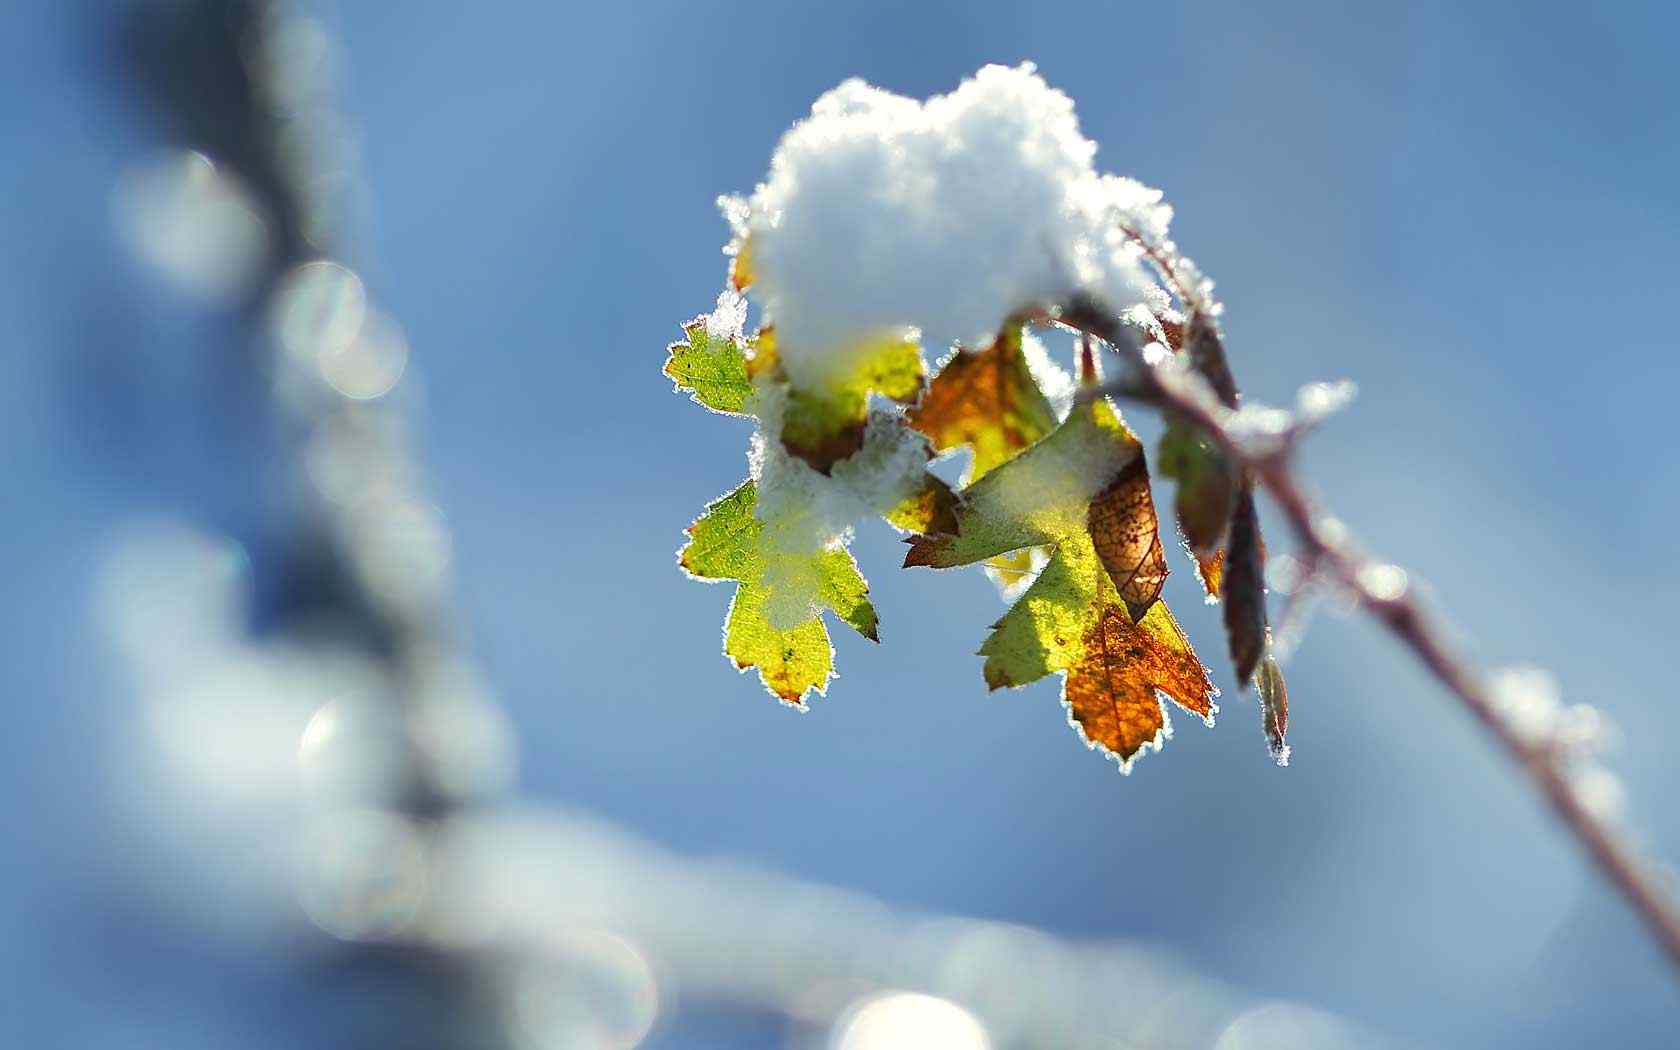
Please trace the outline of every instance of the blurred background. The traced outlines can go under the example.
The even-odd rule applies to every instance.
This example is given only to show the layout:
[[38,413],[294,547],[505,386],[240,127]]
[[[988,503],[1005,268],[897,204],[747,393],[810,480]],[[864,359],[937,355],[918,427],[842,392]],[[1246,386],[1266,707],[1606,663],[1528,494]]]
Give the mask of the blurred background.
[[658,370],[679,322],[709,308],[725,274],[717,193],[751,190],[783,129],[849,75],[916,97],[946,91],[985,62],[1032,61],[1075,100],[1102,167],[1166,189],[1180,242],[1220,284],[1233,364],[1250,397],[1285,403],[1309,379],[1355,378],[1362,399],[1309,446],[1309,476],[1368,546],[1408,567],[1489,665],[1543,664],[1568,701],[1596,704],[1621,730],[1614,755],[1627,824],[1655,856],[1678,858],[1673,544],[1680,485],[1671,420],[1680,362],[1664,313],[1680,276],[1680,98],[1669,9],[1646,5],[693,4],[101,2],[13,3],[0,38],[0,463],[4,468],[0,657],[13,715],[0,739],[0,963],[6,1031],[35,1047],[1001,1047],[1660,1046],[1680,1022],[1680,985],[1630,916],[1478,730],[1370,624],[1333,615],[1316,620],[1291,664],[1294,764],[1271,766],[1252,699],[1231,690],[1217,619],[1179,563],[1167,594],[1226,689],[1217,730],[1188,721],[1128,778],[1078,745],[1049,682],[988,697],[972,653],[1001,604],[981,572],[905,575],[891,530],[864,528],[855,548],[883,620],[880,648],[835,631],[841,679],[801,717],[777,705],[718,654],[727,590],[686,582],[673,564],[683,524],[743,476],[747,428],[675,398]]

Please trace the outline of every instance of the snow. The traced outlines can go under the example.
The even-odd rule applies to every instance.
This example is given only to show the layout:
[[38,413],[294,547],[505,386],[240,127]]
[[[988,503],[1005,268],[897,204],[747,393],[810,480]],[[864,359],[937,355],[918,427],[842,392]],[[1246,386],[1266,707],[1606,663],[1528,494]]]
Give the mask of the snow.
[[727,288],[718,296],[715,308],[706,318],[706,327],[709,338],[720,342],[741,340],[747,311],[747,300],[732,288]]
[[919,489],[931,452],[925,437],[907,426],[899,413],[883,409],[874,409],[866,422],[862,447],[825,475],[787,451],[780,437],[788,387],[784,384],[761,381],[753,404],[760,424],[752,438],[748,455],[750,472],[759,489],[755,515],[764,525],[763,539],[769,553],[763,585],[769,593],[763,610],[772,626],[782,631],[818,615],[820,578],[812,554],[848,543],[858,523],[888,511]]
[[1128,226],[1152,242],[1163,241],[1171,212],[1157,192],[1129,179],[1099,174],[1094,167],[1095,145],[1081,134],[1072,102],[1025,64],[1018,67],[987,66],[951,93],[920,102],[850,79],[817,100],[809,118],[796,123],[778,143],[767,177],[748,198],[725,198],[719,203],[735,230],[735,248],[751,240],[756,278],[752,291],[777,330],[784,366],[796,388],[822,387],[855,363],[853,349],[885,334],[920,330],[924,345],[937,352],[956,342],[982,346],[1013,311],[1057,304],[1082,290],[1117,310],[1165,299],[1139,266],[1137,246],[1124,231]]
[[1045,344],[1030,332],[1023,332],[1021,342],[1023,356],[1029,371],[1050,404],[1058,421],[1065,420],[1071,410],[1077,389],[1077,384],[1073,375],[1055,362]]

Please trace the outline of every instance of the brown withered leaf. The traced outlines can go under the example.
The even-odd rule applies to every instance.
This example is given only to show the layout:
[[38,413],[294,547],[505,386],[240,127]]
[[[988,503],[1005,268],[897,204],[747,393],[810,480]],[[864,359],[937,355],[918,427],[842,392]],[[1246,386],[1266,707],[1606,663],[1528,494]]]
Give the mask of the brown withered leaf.
[[1232,517],[1221,584],[1225,623],[1238,689],[1244,689],[1253,675],[1264,651],[1267,623],[1264,591],[1262,553],[1257,516],[1251,487],[1245,484],[1239,490]]
[[1138,622],[1159,597],[1169,571],[1160,537],[1145,458],[1139,454],[1121,472],[1112,483],[1091,501],[1087,515],[1088,529],[1097,554],[1134,622]]
[[971,483],[1050,433],[1057,425],[1055,413],[1030,371],[1021,348],[1022,329],[1013,326],[1001,333],[986,349],[976,352],[962,351],[948,361],[931,382],[921,401],[907,414],[910,425],[928,436],[937,452],[970,445],[973,456],[961,483]]
[[1146,746],[1157,746],[1170,732],[1160,693],[1207,721],[1215,711],[1205,671],[1176,622],[1161,604],[1136,624],[1118,602],[1104,604],[1099,618],[1084,635],[1082,660],[1068,671],[1063,692],[1070,716],[1088,742],[1113,753],[1124,767]]

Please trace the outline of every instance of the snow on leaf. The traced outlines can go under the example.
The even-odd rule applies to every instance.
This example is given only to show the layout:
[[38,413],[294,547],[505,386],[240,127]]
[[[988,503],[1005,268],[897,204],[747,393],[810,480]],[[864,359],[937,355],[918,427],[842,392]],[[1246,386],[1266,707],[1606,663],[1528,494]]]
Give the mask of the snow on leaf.
[[1081,133],[1072,101],[1027,66],[987,66],[950,93],[920,102],[851,79],[824,95],[780,140],[763,181],[749,197],[721,200],[737,244],[750,250],[751,287],[786,339],[788,378],[798,387],[819,387],[848,365],[860,336],[912,327],[920,329],[930,350],[955,344],[980,345],[1018,310],[1060,302],[1082,289],[1119,308],[1155,297],[1155,288],[1139,266],[1136,249],[1115,223],[1116,208],[1159,215],[1163,206],[1131,181],[1100,176],[1094,167],[1095,145]]
[[1053,550],[1047,565],[993,629],[980,649],[989,688],[1024,685],[1054,672],[1064,673],[1063,700],[1086,742],[1109,752],[1126,770],[1137,753],[1164,740],[1168,727],[1160,696],[1210,721],[1217,692],[1158,592],[1165,569],[1141,446],[1111,407],[1101,399],[1082,404],[1049,436],[960,491],[956,532],[912,537],[905,565],[956,566],[1043,544]]
[[827,473],[834,464],[862,448],[871,392],[899,402],[912,402],[921,391],[925,373],[918,343],[893,336],[873,340],[869,345],[852,353],[853,367],[846,373],[817,389],[790,388],[781,431],[783,446],[818,470]]
[[691,541],[679,552],[679,564],[694,578],[740,582],[725,626],[725,652],[741,670],[756,666],[767,689],[785,701],[800,707],[807,689],[823,693],[832,674],[832,648],[826,627],[817,612],[788,624],[777,624],[776,603],[789,590],[814,594],[816,604],[831,611],[865,637],[878,642],[878,620],[863,579],[851,554],[843,548],[824,548],[812,554],[781,552],[764,540],[765,523],[756,516],[757,483],[749,481],[707,506],[706,512],[686,529]]

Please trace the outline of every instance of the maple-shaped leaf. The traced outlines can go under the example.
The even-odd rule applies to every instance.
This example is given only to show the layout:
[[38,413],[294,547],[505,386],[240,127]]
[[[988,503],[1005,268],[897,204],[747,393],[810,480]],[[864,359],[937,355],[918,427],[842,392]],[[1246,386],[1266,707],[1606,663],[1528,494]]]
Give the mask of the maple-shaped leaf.
[[818,390],[789,389],[781,427],[781,442],[790,451],[821,472],[828,473],[837,462],[853,455],[862,447],[869,413],[868,399],[871,392],[902,403],[913,402],[922,390],[925,373],[918,342],[888,336],[845,356],[857,362],[848,373]]
[[764,523],[756,517],[757,486],[750,480],[707,506],[705,513],[686,529],[690,541],[679,553],[679,564],[692,577],[705,580],[733,580],[739,583],[725,625],[725,653],[740,671],[755,667],[767,689],[788,704],[801,708],[810,689],[822,695],[832,674],[833,648],[821,615],[810,615],[779,627],[770,611],[789,580],[816,595],[816,601],[869,640],[878,640],[878,618],[868,595],[868,587],[849,551],[831,547],[812,554],[778,552],[764,541]]
[[774,360],[773,333],[767,327],[745,345],[738,339],[714,334],[709,330],[707,317],[703,315],[683,325],[686,341],[671,344],[663,371],[679,390],[688,390],[694,402],[721,413],[742,414],[748,410],[755,391],[753,381],[766,362]]
[[1071,720],[1088,744],[1108,752],[1125,771],[1146,747],[1158,746],[1170,731],[1161,696],[1211,722],[1217,690],[1158,592],[1165,570],[1141,446],[1106,400],[1097,399],[1078,406],[1053,433],[959,492],[956,532],[913,537],[904,564],[950,568],[1039,544],[1052,550],[1048,564],[989,634],[981,649],[988,687],[1021,686],[1057,671],[1065,675],[1062,696]]

